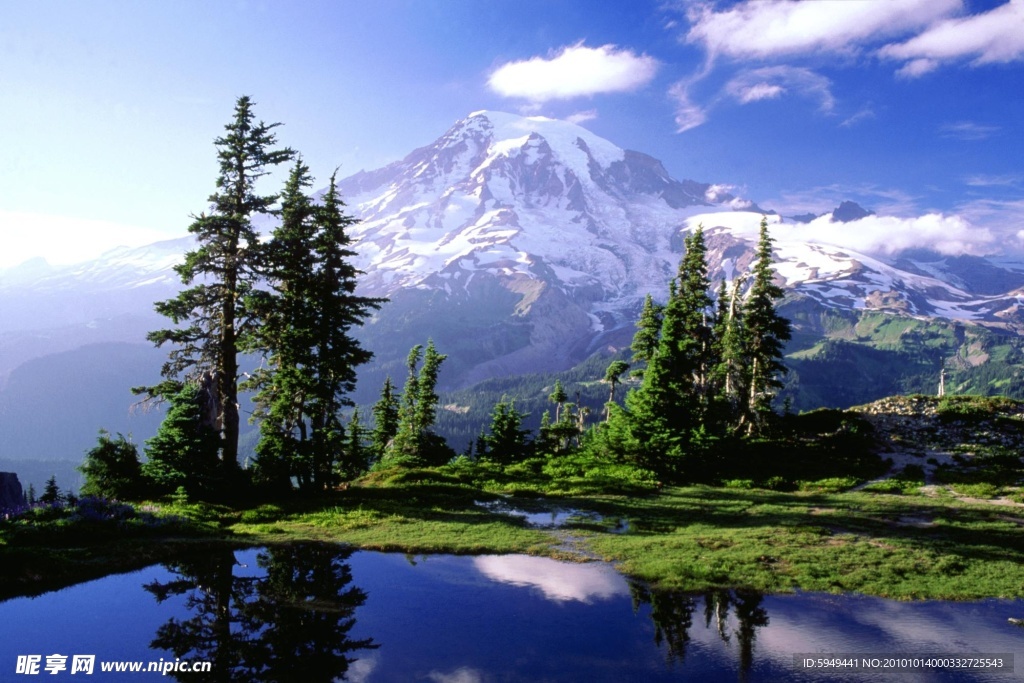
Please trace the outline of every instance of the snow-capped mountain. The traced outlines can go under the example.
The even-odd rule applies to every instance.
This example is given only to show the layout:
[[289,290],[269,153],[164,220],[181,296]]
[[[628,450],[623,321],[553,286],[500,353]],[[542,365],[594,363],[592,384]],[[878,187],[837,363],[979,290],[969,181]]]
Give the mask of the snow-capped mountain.
[[[346,178],[338,184],[350,211],[362,221],[353,229],[364,293],[393,299],[366,332],[401,357],[412,334],[450,340],[456,352],[467,351],[457,375],[461,383],[497,374],[564,368],[615,335],[627,335],[644,294],[663,296],[678,264],[684,232],[702,223],[708,239],[712,279],[731,279],[747,268],[763,211],[752,202],[729,193],[726,185],[672,179],[659,161],[643,153],[624,150],[575,123],[478,110],[456,124],[434,142],[385,167]],[[846,201],[829,214],[792,221],[770,213],[779,277],[793,293],[826,308],[857,311],[881,310],[916,316],[1016,325],[1020,321],[1024,268],[980,259],[915,252],[884,258],[829,244],[827,231],[816,234],[815,225],[840,225],[851,232],[874,213]],[[85,324],[131,314],[151,320],[152,302],[169,297],[179,285],[173,267],[193,244],[189,237],[132,249],[115,249],[96,260],[58,269],[36,261],[0,273],[0,299],[4,311],[0,332]]]
[[682,218],[713,206],[749,207],[752,203],[739,200],[714,185],[672,180],[659,161],[646,155],[623,150],[579,126],[564,121],[480,111],[459,122],[432,145],[415,150],[403,160],[379,170],[350,177],[339,184],[344,198],[363,222],[357,230],[366,286],[383,295],[410,286],[460,287],[475,272],[555,280],[561,288],[601,301],[664,285],[671,271],[673,245]]
[[[386,374],[402,378],[408,348],[432,338],[447,357],[441,381],[449,389],[497,376],[566,369],[596,351],[628,346],[642,299],[648,292],[663,300],[678,265],[686,232],[703,225],[708,246],[711,278],[731,280],[748,271],[762,215],[770,220],[779,278],[790,293],[782,312],[790,311],[797,328],[791,359],[803,385],[844,383],[812,366],[817,341],[842,324],[842,339],[861,339],[856,322],[867,312],[901,315],[905,332],[917,321],[936,321],[961,331],[949,336],[949,345],[919,366],[936,374],[944,356],[970,365],[986,358],[1017,359],[1017,351],[990,351],[1003,342],[1019,347],[1015,333],[1024,321],[1024,263],[907,249],[882,256],[850,249],[837,235],[853,235],[889,220],[848,202],[830,213],[785,219],[731,193],[728,185],[673,179],[655,157],[621,148],[579,126],[564,121],[482,111],[457,122],[436,141],[381,169],[358,173],[338,183],[349,211],[362,221],[353,228],[362,293],[391,299],[359,332],[376,359],[361,374],[359,401],[372,401]],[[103,385],[131,386],[157,380],[158,361],[147,378],[136,369],[122,379],[127,341],[158,356],[145,340],[145,332],[167,324],[153,312],[153,302],[166,299],[182,286],[173,268],[195,243],[187,237],[133,249],[115,249],[92,261],[58,268],[37,260],[0,272],[0,447],[5,441],[3,407],[21,406],[26,392],[60,393],[64,388],[42,383],[39,362],[62,354],[62,367],[104,369]],[[34,426],[26,403],[23,443],[36,447],[44,426]],[[998,332],[1001,339],[963,333],[964,326],[978,323]],[[82,437],[86,448],[95,437],[96,419],[89,417]],[[830,391],[813,391],[808,406],[835,399]],[[77,352],[85,344],[101,344],[83,356]],[[99,362],[104,353],[117,355],[105,367]],[[918,389],[901,383],[886,392]]]
[[[568,122],[481,111],[458,122],[437,141],[384,168],[341,181],[342,192],[362,223],[357,229],[366,288],[376,295],[390,295],[413,288],[444,292],[448,298],[464,295],[476,277],[492,279],[520,297],[514,313],[530,318],[538,301],[547,296],[561,321],[589,319],[589,330],[575,324],[569,345],[579,349],[582,338],[631,324],[644,293],[662,296],[679,260],[683,232],[703,223],[709,240],[712,277],[731,279],[748,265],[763,211],[751,202],[726,193],[721,185],[673,180],[659,161],[641,153],[621,149],[581,127]],[[921,253],[887,259],[829,244],[827,234],[818,239],[771,214],[779,275],[789,289],[828,308],[890,311],[911,315],[993,323],[1017,323],[1024,268],[1000,267],[980,258]],[[816,219],[854,231],[875,214],[849,201]]]
[[[684,232],[703,224],[710,249],[712,279],[731,279],[748,266],[763,211],[752,202],[729,193],[726,185],[672,179],[659,160],[639,152],[624,150],[580,126],[563,121],[480,110],[459,121],[434,142],[385,167],[346,178],[338,184],[350,211],[362,221],[353,230],[365,294],[391,297],[432,321],[452,325],[448,310],[471,326],[481,317],[493,324],[507,317],[516,326],[515,343],[502,342],[491,360],[506,360],[471,376],[477,378],[524,365],[550,370],[583,354],[603,332],[629,327],[644,294],[662,295],[677,266]],[[789,289],[829,309],[881,310],[966,321],[1015,324],[1020,321],[1024,267],[967,256],[951,257],[925,252],[907,252],[888,259],[833,245],[806,230],[823,221],[853,231],[874,213],[846,201],[829,214],[792,221],[770,213],[779,277]],[[193,242],[188,237],[133,249],[115,249],[96,260],[57,269],[36,260],[0,273],[1,332],[82,323],[124,314],[149,314],[152,301],[168,297],[180,284],[173,267]]]

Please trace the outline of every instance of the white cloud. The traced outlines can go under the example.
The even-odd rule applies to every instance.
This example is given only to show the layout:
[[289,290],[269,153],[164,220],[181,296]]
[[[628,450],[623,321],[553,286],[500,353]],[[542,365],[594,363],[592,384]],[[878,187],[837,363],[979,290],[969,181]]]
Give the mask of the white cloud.
[[[992,230],[974,225],[963,216],[930,213],[921,216],[906,218],[874,215],[846,223],[831,222],[829,214],[804,224],[787,223],[772,229],[772,236],[779,242],[815,243],[841,247],[868,255],[891,255],[910,248],[925,248],[949,255],[990,253],[997,240]],[[689,228],[701,223],[707,228],[723,225],[750,239],[756,239],[761,214],[742,212],[697,215],[686,220]],[[777,223],[778,217],[769,217],[769,223]]]
[[367,657],[360,657],[350,665],[347,674],[348,680],[352,683],[365,683],[369,680],[370,676],[378,664],[377,653],[374,653]]
[[558,55],[549,58],[535,57],[528,60],[507,63],[497,68],[489,77],[488,84],[494,91],[504,96],[525,98],[537,102],[614,92],[633,91],[647,84],[653,79],[660,63],[652,57],[637,54],[627,49],[619,49],[612,44],[592,49],[579,44],[563,49]]
[[156,229],[118,224],[113,222],[25,212],[0,212],[0,241],[3,245],[0,255],[0,268],[14,266],[34,257],[44,257],[51,265],[61,265],[81,262],[98,256],[118,246],[141,246],[171,237],[166,233]]
[[448,674],[434,670],[426,676],[435,683],[482,683],[484,677],[480,671],[469,667],[461,667]]
[[806,68],[787,66],[772,66],[742,72],[729,81],[725,87],[725,93],[744,104],[766,99],[773,99],[790,92],[819,101],[819,109],[827,113],[833,110],[835,101],[830,89],[831,83],[828,79]]
[[579,111],[567,116],[565,120],[575,124],[580,124],[598,118],[598,113],[596,109],[589,109],[591,110]]
[[705,199],[710,202],[715,202],[719,201],[721,196],[727,194],[731,194],[737,188],[733,185],[727,184],[712,184],[707,189],[704,194]]
[[692,26],[686,36],[687,42],[703,44],[714,56],[719,54],[740,58],[761,58],[812,53],[846,53],[854,51],[862,44],[919,29],[960,10],[963,5],[962,0],[890,0],[875,2],[853,2],[846,0],[817,0],[813,2],[799,2],[788,0],[749,0],[723,11],[715,11],[712,5],[705,3],[692,5],[688,14]]
[[1024,0],[1012,0],[987,12],[965,17],[951,18],[936,23],[920,34],[903,42],[887,45],[879,51],[879,55],[888,59],[908,61],[897,73],[906,77],[915,77],[934,69],[944,62],[970,59],[973,65],[1010,62],[1024,59]]
[[904,66],[897,70],[896,75],[901,78],[911,79],[916,78],[933,71],[937,69],[939,65],[937,61],[930,59],[925,59],[921,58],[909,61]]
[[605,599],[618,595],[628,595],[628,588],[622,577],[610,566],[603,564],[580,564],[561,562],[547,558],[520,555],[492,556],[474,557],[473,564],[479,571],[493,580],[523,586],[532,586],[540,589],[547,599],[558,602],[577,601],[588,603],[594,598]]
[[961,216],[930,213],[918,217],[900,218],[893,216],[870,216],[847,223],[832,223],[827,215],[807,224],[796,226],[795,235],[786,230],[786,238],[827,243],[845,247],[868,254],[891,255],[909,248],[927,248],[943,254],[982,254],[990,251],[995,238],[989,229],[975,227]]

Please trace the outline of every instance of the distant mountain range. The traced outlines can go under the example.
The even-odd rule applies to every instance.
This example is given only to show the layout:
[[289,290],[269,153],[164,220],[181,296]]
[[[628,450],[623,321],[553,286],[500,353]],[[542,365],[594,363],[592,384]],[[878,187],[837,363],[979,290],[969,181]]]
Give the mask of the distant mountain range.
[[[566,121],[482,111],[467,116],[432,143],[387,166],[346,178],[338,184],[350,212],[362,220],[354,230],[363,293],[392,299],[361,331],[365,345],[376,353],[375,363],[362,372],[358,400],[373,401],[386,374],[402,379],[408,348],[431,337],[448,357],[441,378],[444,388],[463,388],[492,377],[564,371],[596,353],[612,353],[628,347],[640,304],[647,292],[663,299],[679,262],[685,232],[702,223],[708,244],[712,280],[732,279],[749,267],[761,215],[769,215],[780,280],[788,290],[783,310],[797,325],[789,360],[794,369],[786,392],[797,407],[874,399],[887,390],[933,390],[942,367],[961,375],[961,388],[982,391],[1014,390],[1024,291],[1024,263],[914,250],[884,256],[858,253],[813,237],[815,225],[838,222],[853,232],[874,213],[847,201],[830,213],[783,218],[727,191],[728,185],[673,179],[656,158],[620,147]],[[166,324],[152,312],[152,302],[170,297],[180,285],[172,268],[194,243],[187,237],[133,249],[117,249],[86,263],[56,268],[35,260],[0,274],[0,458],[69,457],[70,442],[92,444],[99,426],[147,435],[154,425],[127,419],[128,393],[123,414],[85,426],[78,400],[155,379],[159,362],[147,374],[134,360],[161,355],[145,347],[144,332]],[[52,375],[55,367],[96,367],[103,356],[126,359],[105,369],[101,380]],[[57,445],[46,432],[63,426],[75,434]],[[73,401],[65,401],[61,384],[81,380]],[[21,397],[37,394],[51,405],[27,406]],[[832,370],[851,367],[862,379],[840,378]],[[826,382],[840,382],[842,391],[828,391]]]

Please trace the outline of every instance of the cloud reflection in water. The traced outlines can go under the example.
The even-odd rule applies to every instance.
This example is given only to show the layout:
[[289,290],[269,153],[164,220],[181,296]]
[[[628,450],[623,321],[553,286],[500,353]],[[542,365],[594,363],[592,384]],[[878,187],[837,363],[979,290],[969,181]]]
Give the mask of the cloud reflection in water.
[[490,555],[475,557],[473,561],[474,567],[488,578],[501,583],[539,588],[547,599],[558,602],[577,601],[589,604],[597,599],[607,599],[617,596],[629,596],[627,582],[610,566],[605,564],[587,563],[580,564],[561,562],[547,558],[518,555]]

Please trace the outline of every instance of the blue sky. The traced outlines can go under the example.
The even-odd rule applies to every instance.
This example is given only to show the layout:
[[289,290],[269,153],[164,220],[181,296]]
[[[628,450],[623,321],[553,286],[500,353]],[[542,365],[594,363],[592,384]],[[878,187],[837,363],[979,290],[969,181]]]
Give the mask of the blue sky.
[[238,95],[251,95],[260,119],[283,122],[279,141],[302,152],[317,178],[375,168],[432,141],[470,111],[484,108],[572,119],[621,146],[659,157],[674,177],[732,185],[737,193],[785,214],[828,211],[844,198],[907,220],[938,212],[975,238],[977,250],[1019,249],[1024,241],[1024,0],[831,0],[728,2],[578,0],[173,1],[169,2],[0,0],[0,268],[39,253],[58,263],[84,258],[121,243],[134,244],[185,234],[190,214],[201,212],[217,175],[212,140],[221,133]]

